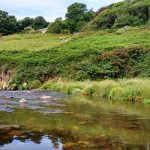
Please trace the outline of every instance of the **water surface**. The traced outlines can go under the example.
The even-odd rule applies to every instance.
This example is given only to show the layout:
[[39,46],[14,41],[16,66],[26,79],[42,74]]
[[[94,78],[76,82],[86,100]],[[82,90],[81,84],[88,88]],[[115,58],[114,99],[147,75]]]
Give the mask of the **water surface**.
[[[0,94],[0,150],[81,150],[150,150],[150,106],[148,105],[128,103],[122,103],[112,102],[98,98],[78,96],[68,96],[61,93],[57,93],[44,91],[14,91],[16,92],[8,91],[1,91]],[[39,99],[43,95],[49,95],[53,98],[45,100]],[[21,98],[27,99],[28,103],[24,104],[18,103]]]

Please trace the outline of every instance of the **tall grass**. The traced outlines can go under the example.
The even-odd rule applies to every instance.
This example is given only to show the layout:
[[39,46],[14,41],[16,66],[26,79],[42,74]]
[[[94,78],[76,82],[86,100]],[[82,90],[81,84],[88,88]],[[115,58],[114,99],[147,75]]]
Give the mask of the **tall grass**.
[[107,99],[114,101],[118,101],[116,100],[123,101],[141,102],[144,103],[150,103],[150,80],[148,79],[139,79],[133,78],[135,79],[120,79],[115,81],[115,80],[94,81],[77,82],[59,81],[54,83],[50,82],[50,81],[43,84],[43,85],[39,88],[48,90],[65,92],[69,94],[74,94],[94,96],[100,96]]

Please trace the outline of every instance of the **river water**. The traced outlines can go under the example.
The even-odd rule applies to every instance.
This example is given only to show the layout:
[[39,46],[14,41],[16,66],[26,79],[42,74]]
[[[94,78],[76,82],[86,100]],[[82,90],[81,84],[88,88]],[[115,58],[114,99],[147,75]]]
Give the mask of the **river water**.
[[[82,96],[64,95],[66,94],[44,91],[0,91],[0,150],[150,150],[150,105],[128,103],[114,102],[102,99]],[[41,99],[42,94],[43,95],[51,96],[51,99]],[[27,103],[18,103],[21,98],[27,99]]]

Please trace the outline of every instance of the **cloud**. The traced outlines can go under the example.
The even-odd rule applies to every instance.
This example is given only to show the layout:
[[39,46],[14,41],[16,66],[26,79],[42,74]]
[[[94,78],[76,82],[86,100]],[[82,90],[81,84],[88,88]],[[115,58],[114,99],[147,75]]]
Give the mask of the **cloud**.
[[122,1],[120,0],[0,0],[1,2],[0,6],[0,10],[3,10],[8,12],[13,15],[14,15],[19,19],[21,19],[27,16],[32,17],[40,16],[44,16],[48,21],[53,21],[55,18],[60,17],[64,17],[67,10],[67,7],[71,4],[75,2],[79,2],[87,4],[88,8],[92,8],[95,10],[99,9],[100,7],[105,6],[118,1]]

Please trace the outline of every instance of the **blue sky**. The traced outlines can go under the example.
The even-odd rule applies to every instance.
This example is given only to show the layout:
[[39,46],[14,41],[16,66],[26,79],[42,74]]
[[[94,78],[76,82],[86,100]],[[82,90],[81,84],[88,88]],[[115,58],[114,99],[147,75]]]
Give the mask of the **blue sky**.
[[3,10],[8,12],[12,15],[14,15],[18,18],[16,19],[22,19],[25,17],[30,16],[28,17],[44,16],[48,21],[52,21],[56,18],[60,17],[64,17],[67,10],[67,7],[71,4],[75,2],[81,2],[87,4],[88,9],[93,8],[94,10],[98,10],[100,7],[109,5],[109,4],[117,2],[123,0],[0,0],[0,10]]

